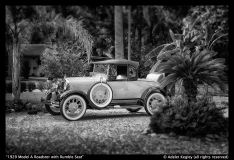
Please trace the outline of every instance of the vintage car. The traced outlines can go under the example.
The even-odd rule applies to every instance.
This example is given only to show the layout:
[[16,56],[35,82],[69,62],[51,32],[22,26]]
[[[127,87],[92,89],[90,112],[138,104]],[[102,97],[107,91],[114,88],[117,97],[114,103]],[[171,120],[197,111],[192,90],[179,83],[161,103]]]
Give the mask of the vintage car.
[[116,108],[124,108],[130,112],[137,112],[143,107],[148,114],[152,115],[155,110],[166,101],[166,94],[164,90],[160,86],[157,80],[143,79],[138,79],[138,69],[139,63],[134,61],[126,60],[111,59],[109,60],[94,62],[93,71],[91,77],[71,77],[66,79],[65,91],[59,95],[57,101],[52,101],[52,96],[48,94],[46,98],[45,105],[48,112],[54,115],[58,114],[62,114],[65,119],[73,121],[81,118],[85,113],[87,109],[94,109],[98,110]]

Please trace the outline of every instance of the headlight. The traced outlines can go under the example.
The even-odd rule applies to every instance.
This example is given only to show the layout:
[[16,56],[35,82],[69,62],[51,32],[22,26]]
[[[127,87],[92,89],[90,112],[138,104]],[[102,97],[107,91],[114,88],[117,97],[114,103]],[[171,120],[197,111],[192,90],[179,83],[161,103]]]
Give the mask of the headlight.
[[66,78],[64,84],[63,88],[64,90],[68,90],[71,89],[70,84],[69,86],[69,82]]

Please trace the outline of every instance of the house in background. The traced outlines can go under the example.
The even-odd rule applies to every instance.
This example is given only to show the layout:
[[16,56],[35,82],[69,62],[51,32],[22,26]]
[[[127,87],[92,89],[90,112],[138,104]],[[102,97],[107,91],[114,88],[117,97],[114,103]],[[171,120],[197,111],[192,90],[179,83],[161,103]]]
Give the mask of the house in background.
[[23,68],[24,61],[28,61],[29,63],[30,70],[29,75],[30,76],[40,76],[40,77],[44,75],[42,74],[43,66],[41,64],[41,62],[40,57],[43,52],[48,46],[47,44],[31,44],[30,47],[23,52],[23,57],[21,65],[21,72],[22,70],[22,66]]

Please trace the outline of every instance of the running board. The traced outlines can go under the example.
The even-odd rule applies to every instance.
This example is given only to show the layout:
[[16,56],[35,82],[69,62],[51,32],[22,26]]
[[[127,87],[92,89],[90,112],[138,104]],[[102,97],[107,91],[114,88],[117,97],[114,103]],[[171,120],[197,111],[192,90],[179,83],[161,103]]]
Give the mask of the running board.
[[139,108],[143,108],[143,106],[137,105],[133,105],[123,106],[119,105],[116,105],[112,106],[108,106],[102,109],[121,109],[134,108],[134,109]]

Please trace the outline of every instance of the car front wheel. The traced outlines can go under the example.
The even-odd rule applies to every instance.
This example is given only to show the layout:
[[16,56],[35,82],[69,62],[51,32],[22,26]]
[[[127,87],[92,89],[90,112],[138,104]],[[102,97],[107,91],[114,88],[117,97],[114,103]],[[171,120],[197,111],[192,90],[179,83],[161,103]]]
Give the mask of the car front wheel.
[[[54,101],[54,102],[50,104],[46,103],[45,106],[46,110],[52,115],[60,115],[59,102],[58,101]],[[52,95],[52,93],[49,93],[46,97],[46,101],[51,101]]]
[[60,111],[63,117],[68,120],[73,121],[80,119],[85,114],[87,107],[86,100],[85,102],[84,98],[78,95],[71,95],[66,98],[62,100],[61,104]]
[[152,92],[154,93],[149,94],[149,97],[148,95],[145,101],[145,105],[144,106],[146,111],[149,115],[153,115],[153,113],[159,109],[159,108],[165,104],[166,100],[166,98],[160,93]]

